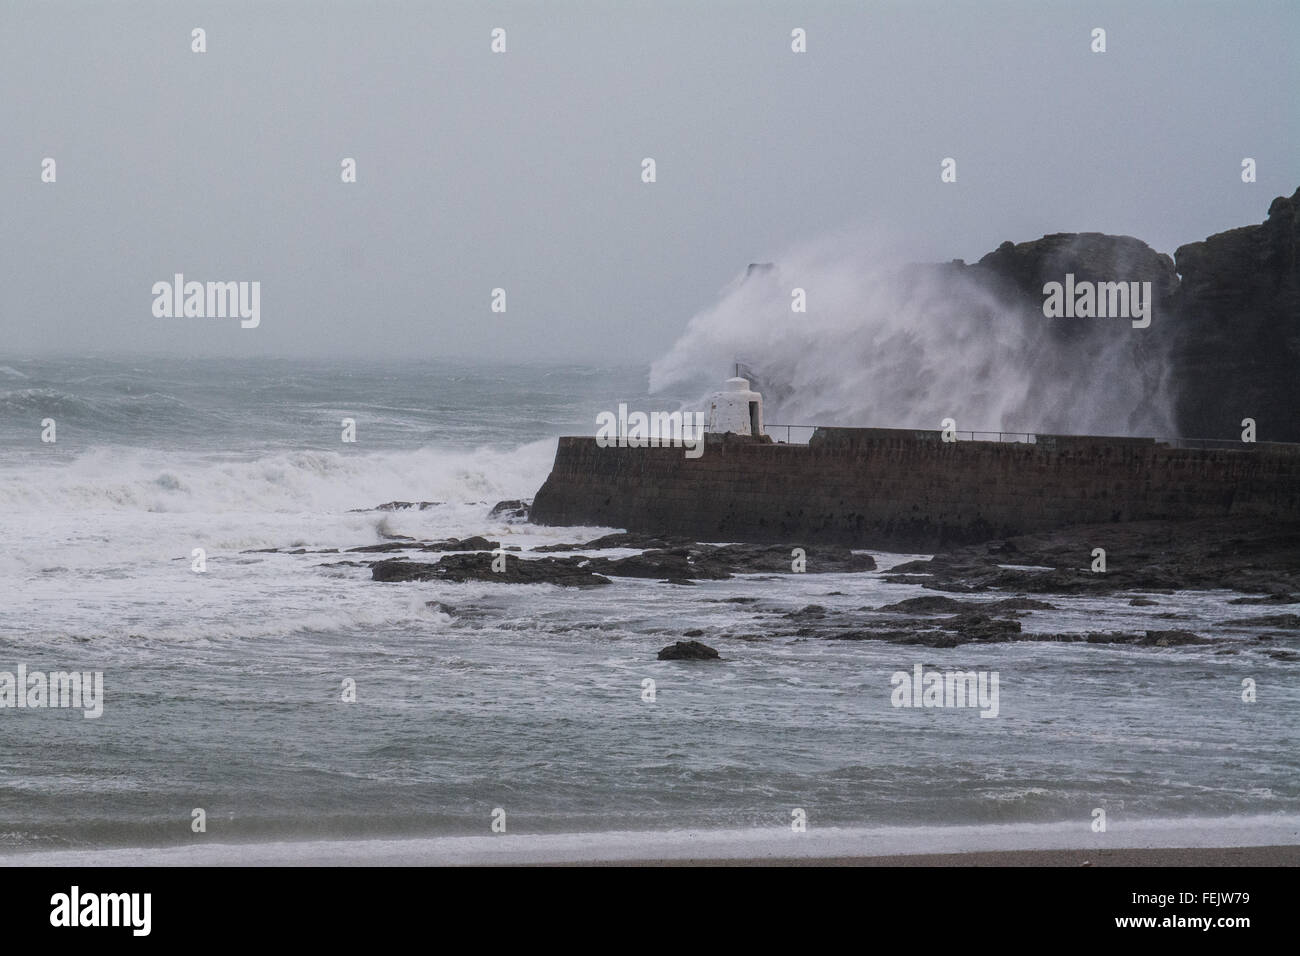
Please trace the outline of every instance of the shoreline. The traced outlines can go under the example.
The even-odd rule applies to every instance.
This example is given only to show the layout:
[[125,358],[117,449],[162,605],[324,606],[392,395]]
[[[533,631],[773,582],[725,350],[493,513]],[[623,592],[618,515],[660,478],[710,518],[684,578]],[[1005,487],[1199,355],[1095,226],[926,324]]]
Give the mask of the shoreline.
[[659,859],[576,862],[538,865],[578,866],[721,867],[784,866],[799,867],[1110,867],[1300,867],[1300,845],[1287,845],[1212,848],[1198,847],[1170,848],[1139,848],[1084,850],[1036,850],[976,851],[935,854],[901,854],[882,856],[800,857],[735,859]]
[[236,843],[199,842],[177,846],[0,852],[0,866],[525,866],[574,865],[679,866],[705,865],[1042,866],[1300,866],[1300,816],[1267,816],[1133,821],[1104,833],[1091,833],[1088,822],[1021,825],[861,828],[812,828],[801,834],[784,827],[728,830],[622,831]]

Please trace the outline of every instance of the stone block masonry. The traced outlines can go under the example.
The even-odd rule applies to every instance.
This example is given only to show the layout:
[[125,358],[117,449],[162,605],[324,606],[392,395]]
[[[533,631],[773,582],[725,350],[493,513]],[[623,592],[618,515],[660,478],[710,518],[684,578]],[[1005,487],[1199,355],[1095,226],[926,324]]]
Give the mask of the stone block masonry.
[[729,435],[709,435],[703,457],[688,460],[679,448],[600,448],[592,437],[561,437],[552,473],[535,497],[530,520],[545,525],[596,525],[710,541],[835,543],[854,547],[917,551],[1091,523],[1235,516],[1300,521],[1300,446],[1252,444],[1209,450],[1176,447],[1149,439],[1038,435],[1036,443],[968,441],[943,442],[939,431],[823,428],[805,445],[777,444]]

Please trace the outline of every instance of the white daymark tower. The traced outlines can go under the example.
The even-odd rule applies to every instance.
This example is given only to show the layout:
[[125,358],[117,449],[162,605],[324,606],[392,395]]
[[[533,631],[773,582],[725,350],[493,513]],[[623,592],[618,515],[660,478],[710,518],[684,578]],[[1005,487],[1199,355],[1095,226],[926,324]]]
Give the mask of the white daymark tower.
[[749,380],[739,377],[732,377],[725,382],[724,390],[716,393],[711,397],[708,421],[707,432],[716,434],[729,433],[746,436],[759,437],[763,435],[762,400],[761,394],[750,389]]

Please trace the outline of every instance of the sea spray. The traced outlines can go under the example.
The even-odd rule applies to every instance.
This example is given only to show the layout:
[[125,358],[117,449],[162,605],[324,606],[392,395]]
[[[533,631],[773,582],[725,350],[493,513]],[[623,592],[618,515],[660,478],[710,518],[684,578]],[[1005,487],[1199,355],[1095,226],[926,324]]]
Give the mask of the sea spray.
[[[990,272],[962,265],[906,265],[891,258],[883,242],[856,235],[800,245],[779,256],[775,268],[751,269],[727,286],[716,303],[695,315],[673,347],[651,366],[650,391],[674,388],[706,389],[739,361],[765,399],[772,422],[850,426],[937,428],[941,419],[953,416],[962,430],[1167,436],[1173,434],[1171,404],[1164,385],[1167,362],[1159,340],[1135,339],[1126,325],[1053,326],[1041,313],[1041,301],[1024,301],[999,286]],[[792,312],[792,293],[802,288],[807,312]]]

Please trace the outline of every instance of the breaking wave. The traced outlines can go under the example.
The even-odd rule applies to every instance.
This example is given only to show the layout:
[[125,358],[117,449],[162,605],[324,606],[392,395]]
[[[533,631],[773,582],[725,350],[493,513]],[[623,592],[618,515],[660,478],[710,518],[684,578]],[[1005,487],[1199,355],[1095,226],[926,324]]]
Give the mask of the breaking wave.
[[[716,303],[695,315],[673,347],[651,366],[651,391],[682,388],[708,392],[738,363],[765,396],[765,417],[774,423],[937,429],[942,418],[953,417],[961,430],[1167,436],[1174,434],[1172,408],[1165,384],[1166,363],[1145,338],[1132,333],[1127,324],[1084,321],[1071,327],[1054,324],[1023,302],[1006,301],[961,266],[909,266],[893,260],[880,241],[860,235],[842,235],[796,247],[781,255],[777,267],[752,269],[725,288]],[[807,313],[792,312],[792,289],[806,290]]]
[[134,510],[154,512],[317,513],[366,508],[391,500],[443,501],[456,504],[532,496],[544,481],[554,456],[555,439],[543,439],[515,448],[426,448],[366,453],[301,450],[237,458],[161,452],[104,446],[88,449],[71,459],[0,472],[0,511],[75,511]]

